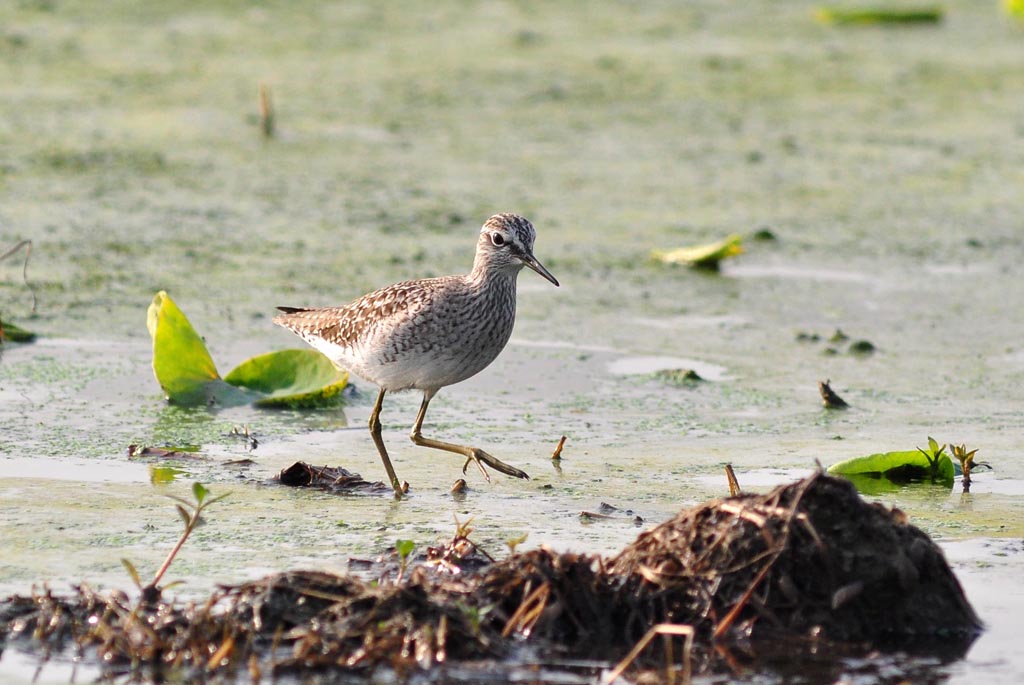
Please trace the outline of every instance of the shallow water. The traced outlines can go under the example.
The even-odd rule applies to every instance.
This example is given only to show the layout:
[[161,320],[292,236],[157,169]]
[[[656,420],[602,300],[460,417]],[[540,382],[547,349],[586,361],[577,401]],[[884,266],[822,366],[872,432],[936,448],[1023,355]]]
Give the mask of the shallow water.
[[[349,557],[372,557],[404,538],[426,546],[451,535],[458,520],[474,517],[474,538],[494,554],[526,532],[529,545],[613,553],[637,535],[632,517],[584,522],[578,514],[607,502],[656,523],[683,507],[726,492],[723,464],[733,463],[742,486],[762,490],[847,457],[925,445],[927,437],[974,446],[994,470],[977,472],[972,493],[907,487],[875,497],[900,508],[944,545],[988,629],[965,660],[938,670],[951,681],[1019,682],[1024,660],[1009,644],[1021,628],[1024,463],[1022,243],[1024,136],[1018,96],[1024,86],[1024,34],[993,6],[956,1],[939,27],[838,29],[815,24],[809,3],[614,5],[573,10],[557,5],[312,5],[303,13],[287,3],[262,6],[126,3],[11,3],[0,8],[0,251],[22,237],[34,240],[29,276],[41,300],[35,316],[16,260],[0,261],[0,314],[43,335],[34,345],[5,345],[0,357],[0,593],[26,592],[33,583],[129,586],[119,560],[129,556],[142,571],[157,568],[180,527],[166,494],[185,494],[193,479],[230,492],[171,568],[184,596],[297,565],[341,570]],[[424,433],[481,446],[534,477],[526,483],[471,473],[465,498],[448,494],[462,461],[414,447],[406,437],[420,399],[412,394],[389,396],[383,418],[397,471],[413,488],[409,500],[286,491],[263,483],[295,460],[344,466],[374,480],[384,476],[365,427],[375,392],[361,381],[343,409],[309,412],[183,410],[166,406],[151,373],[145,310],[156,289],[167,289],[206,339],[222,373],[254,353],[301,344],[269,323],[274,304],[337,304],[390,281],[467,269],[477,228],[488,214],[509,209],[527,214],[538,228],[537,255],[564,285],[557,290],[528,271],[520,277],[519,318],[512,343],[490,369],[434,399]],[[649,250],[694,244],[769,225],[777,241],[746,240],[747,251],[714,274],[654,265]],[[150,483],[150,465],[126,458],[131,444],[199,447],[172,483]],[[272,86],[279,134],[264,142],[253,123],[258,82]],[[815,383],[826,378],[853,408],[836,414],[822,410]],[[652,373],[676,366],[694,368],[709,382],[675,386]],[[231,429],[245,425],[260,441],[252,453]],[[878,351],[865,357],[846,351],[854,340],[870,340]],[[561,434],[569,437],[558,468],[548,459]],[[837,328],[851,337],[841,345],[827,342]]]

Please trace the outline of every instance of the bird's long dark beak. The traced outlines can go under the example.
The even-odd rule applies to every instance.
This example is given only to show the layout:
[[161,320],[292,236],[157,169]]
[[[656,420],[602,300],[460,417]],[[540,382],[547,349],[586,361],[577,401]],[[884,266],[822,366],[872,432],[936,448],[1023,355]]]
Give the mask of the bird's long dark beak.
[[557,287],[559,286],[559,281],[531,254],[524,254],[519,257],[525,265],[533,270],[549,281]]

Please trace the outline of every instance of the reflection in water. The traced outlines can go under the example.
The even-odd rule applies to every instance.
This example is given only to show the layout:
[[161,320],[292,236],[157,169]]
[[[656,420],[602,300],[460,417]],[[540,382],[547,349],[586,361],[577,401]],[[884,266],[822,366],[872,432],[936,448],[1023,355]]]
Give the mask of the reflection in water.
[[334,407],[329,409],[317,410],[291,411],[286,416],[280,417],[301,426],[303,430],[320,430],[329,431],[350,428],[365,428],[365,426],[350,426],[345,413],[341,407]]
[[171,405],[166,405],[159,412],[148,438],[154,445],[169,446],[195,446],[211,442],[220,430],[215,428],[215,412],[204,408],[188,408]]
[[329,431],[350,428],[343,407],[299,410],[268,408],[221,409],[211,408],[185,408],[167,404],[159,412],[150,432],[146,437],[148,441],[155,445],[180,447],[222,442],[227,434],[231,432],[231,426],[225,428],[226,424],[236,425],[241,422],[243,428],[234,430],[238,434],[244,434],[245,425],[262,426],[264,431],[273,426],[286,426],[293,432],[322,430]]
[[[855,646],[831,645],[810,639],[801,642],[789,637],[777,641],[760,640],[750,643],[740,651],[718,644],[712,654],[696,655],[698,682],[756,683],[760,685],[791,683],[857,683],[863,685],[906,683],[940,684],[951,680],[950,665],[966,655],[970,642],[949,643],[938,641],[923,645],[902,646],[899,651],[884,653]],[[440,673],[422,673],[419,683],[480,683],[537,682],[571,685],[603,682],[613,663],[594,659],[539,659],[534,655],[523,651],[503,661],[452,662]],[[112,681],[124,674],[98,665],[94,661],[34,654],[11,648],[0,654],[0,682],[54,683]],[[343,672],[327,670],[317,674],[279,678],[274,682],[310,684],[367,681],[355,676],[348,680]],[[639,660],[634,676],[644,673],[658,681],[666,673],[663,657],[653,648]],[[392,680],[385,667],[375,673],[374,682]],[[152,679],[143,676],[138,682],[161,682],[153,673]],[[647,681],[642,675],[636,682]]]

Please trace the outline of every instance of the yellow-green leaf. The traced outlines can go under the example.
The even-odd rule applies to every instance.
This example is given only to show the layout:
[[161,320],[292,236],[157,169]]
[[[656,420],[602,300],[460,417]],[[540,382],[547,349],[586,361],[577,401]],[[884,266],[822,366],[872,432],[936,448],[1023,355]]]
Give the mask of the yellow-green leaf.
[[165,291],[160,291],[155,297],[147,312],[147,326],[153,341],[153,369],[158,381],[170,400],[174,401],[191,397],[200,393],[204,385],[220,378],[213,361],[204,343],[183,313]]
[[399,556],[404,560],[412,553],[415,547],[415,543],[411,540],[400,539],[396,541],[395,548]]
[[202,483],[198,482],[194,482],[192,488],[193,495],[197,503],[201,504],[206,497],[209,491]]
[[652,251],[652,258],[658,261],[669,264],[682,264],[702,268],[717,269],[721,261],[730,257],[740,254],[744,251],[742,245],[742,236],[738,234],[732,234],[721,240],[713,243],[696,246],[679,248],[667,251],[657,250]]
[[7,341],[23,343],[32,342],[36,339],[36,335],[9,322],[0,320],[0,343]]
[[235,405],[249,403],[253,398],[247,393],[223,382],[203,341],[184,314],[165,291],[160,291],[154,298],[147,312],[147,326],[153,340],[153,371],[169,402],[183,406],[196,406],[214,403],[221,405]]
[[[828,473],[850,477],[878,478],[898,483],[929,481],[931,477],[931,468],[928,457],[919,450],[878,453],[849,459],[833,465],[827,469]],[[946,453],[939,454],[935,481],[952,488],[955,476],[955,469],[952,461]],[[853,479],[856,485],[859,480]]]
[[839,25],[896,25],[937,23],[941,22],[944,16],[944,10],[941,6],[893,7],[832,7],[819,7],[814,13],[820,23]]
[[267,407],[311,408],[335,405],[341,401],[341,392],[347,384],[348,373],[337,368],[322,354],[312,349],[290,349],[257,356],[246,360],[225,376],[224,380],[233,385],[255,391],[265,395],[255,401],[256,406]]
[[341,393],[348,381],[348,373],[338,369],[322,354],[312,349],[296,349],[273,352],[247,359],[222,379],[203,341],[183,313],[165,291],[156,294],[147,314],[147,325],[153,340],[153,366],[154,372],[169,401],[182,406],[198,406],[203,405],[234,406],[252,402],[261,407],[305,408],[331,406],[341,402]]

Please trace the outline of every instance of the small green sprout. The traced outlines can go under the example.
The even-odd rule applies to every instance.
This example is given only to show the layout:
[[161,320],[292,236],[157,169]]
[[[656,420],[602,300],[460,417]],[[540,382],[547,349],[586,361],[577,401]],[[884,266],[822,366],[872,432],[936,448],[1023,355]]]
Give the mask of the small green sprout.
[[395,549],[400,559],[400,568],[398,576],[398,581],[403,577],[408,565],[410,556],[415,548],[415,543],[411,540],[403,540],[401,539],[396,541],[395,545]]
[[940,446],[933,438],[928,436],[929,451],[917,448],[927,459],[930,469],[932,482],[936,482],[939,478],[939,466],[940,460],[947,447],[946,443]]
[[163,588],[158,585],[176,556],[190,535],[202,523],[201,514],[207,507],[231,494],[227,493],[214,497],[209,497],[209,490],[199,482],[195,482],[192,487],[193,502],[174,496],[169,496],[179,503],[175,507],[184,524],[183,533],[164,561],[149,584],[143,586],[140,579],[140,575],[132,562],[126,558],[121,559],[122,564],[136,585],[140,590],[144,599],[148,601],[157,601]]
[[484,618],[494,609],[494,605],[489,605],[484,607],[480,607],[468,605],[461,601],[456,601],[455,606],[469,622],[471,635],[479,636]]
[[474,517],[470,517],[464,522],[459,521],[458,516],[453,516],[456,526],[455,535],[455,539],[464,538],[468,538],[473,529],[470,526]]
[[973,465],[974,457],[978,449],[968,451],[965,444],[951,446],[953,457],[960,461],[962,472],[962,482],[964,492],[970,492],[971,479],[970,475]]
[[517,546],[523,543],[528,539],[529,534],[528,532],[518,537],[506,540],[506,544],[509,548],[510,556],[515,555]]

